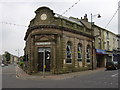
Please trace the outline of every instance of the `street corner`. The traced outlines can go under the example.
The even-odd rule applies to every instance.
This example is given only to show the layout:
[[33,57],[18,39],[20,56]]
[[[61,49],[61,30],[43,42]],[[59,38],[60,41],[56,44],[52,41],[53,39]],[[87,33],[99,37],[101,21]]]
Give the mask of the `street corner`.
[[64,74],[54,75],[55,74],[49,75],[41,75],[43,74],[39,75],[40,74],[33,75],[35,74],[31,75],[27,74],[26,72],[21,69],[22,68],[17,67],[16,74],[16,78],[20,79],[29,80],[64,80],[73,78],[78,77],[84,75],[86,75],[91,74],[96,72],[96,73],[100,71],[104,71],[106,69],[104,68],[98,69],[85,71],[77,72],[68,73]]
[[53,75],[33,75],[35,74],[31,75],[27,74],[26,72],[19,68],[19,70],[17,70],[16,74],[16,78],[20,79],[29,80],[64,80],[76,77],[80,74],[76,72],[76,73],[60,74],[58,75],[51,74]]

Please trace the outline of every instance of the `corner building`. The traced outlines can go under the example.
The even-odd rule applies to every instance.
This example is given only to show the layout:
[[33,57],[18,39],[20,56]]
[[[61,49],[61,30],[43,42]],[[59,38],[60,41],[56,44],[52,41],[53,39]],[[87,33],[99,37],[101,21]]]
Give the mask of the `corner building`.
[[36,15],[35,18],[30,21],[30,24],[26,33],[24,40],[26,41],[26,45],[24,49],[25,55],[26,55],[28,59],[25,61],[27,65],[26,69],[29,73],[38,72],[43,72],[43,68],[45,68],[45,72],[49,72],[54,74],[70,72],[83,70],[87,70],[92,68],[93,66],[95,69],[96,65],[96,61],[94,59],[95,51],[93,47],[93,40],[92,31],[86,27],[78,20],[76,20],[73,18],[72,17],[68,18],[55,13],[50,9],[47,7],[40,7],[35,11]]

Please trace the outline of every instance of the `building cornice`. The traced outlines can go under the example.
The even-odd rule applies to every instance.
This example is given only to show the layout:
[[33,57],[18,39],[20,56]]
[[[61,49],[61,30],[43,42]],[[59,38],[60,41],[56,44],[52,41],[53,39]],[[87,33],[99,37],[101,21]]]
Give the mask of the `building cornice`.
[[26,40],[29,34],[34,30],[44,28],[50,28],[57,29],[62,31],[62,30],[70,32],[77,34],[79,34],[93,39],[94,37],[91,35],[84,33],[80,31],[74,30],[73,29],[61,26],[51,25],[35,25],[37,26],[29,27],[28,29],[25,36],[24,40]]

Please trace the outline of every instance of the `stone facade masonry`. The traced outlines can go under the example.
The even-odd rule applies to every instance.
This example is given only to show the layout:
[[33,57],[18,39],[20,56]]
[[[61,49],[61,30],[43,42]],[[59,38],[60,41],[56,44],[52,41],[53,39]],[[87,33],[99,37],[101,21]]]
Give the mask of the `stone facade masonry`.
[[[42,64],[39,60],[44,57],[39,55],[43,54],[41,50],[41,54],[40,54],[38,50],[40,50],[43,48],[47,49],[47,51],[49,47],[50,51],[50,62],[48,66],[51,66],[48,68],[46,64],[46,66],[50,71],[48,72],[55,73],[63,73],[75,71],[85,70],[90,69],[92,68],[92,64],[95,64],[95,58],[94,60],[95,51],[93,47],[93,38],[91,34],[92,32],[88,30],[84,27],[74,22],[74,23],[69,21],[69,25],[67,20],[64,18],[59,17],[55,17],[53,11],[46,7],[41,7],[35,11],[36,13],[36,14],[35,18],[31,20],[28,30],[27,30],[25,38],[26,44],[24,51],[25,51],[25,55],[28,55],[27,67],[28,67],[27,69],[29,73],[38,72],[39,72],[39,68],[44,68],[38,66]],[[72,63],[66,63],[67,55],[66,50],[68,41],[69,42],[71,42],[71,45]],[[82,46],[82,61],[78,61],[78,49],[77,49],[79,42]],[[87,48],[88,44],[90,47],[90,53],[89,51],[90,57],[90,63],[87,63]],[[74,26],[73,27],[69,26],[70,24]],[[43,15],[45,17],[40,17]],[[94,67],[97,65],[93,65]],[[80,26],[77,28],[75,27]]]

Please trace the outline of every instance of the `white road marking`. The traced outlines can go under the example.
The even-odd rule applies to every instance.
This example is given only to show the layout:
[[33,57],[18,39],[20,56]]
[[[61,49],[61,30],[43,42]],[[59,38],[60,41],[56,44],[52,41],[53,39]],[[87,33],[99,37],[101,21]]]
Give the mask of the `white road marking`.
[[118,75],[118,73],[117,73],[113,75],[111,76],[114,77]]

